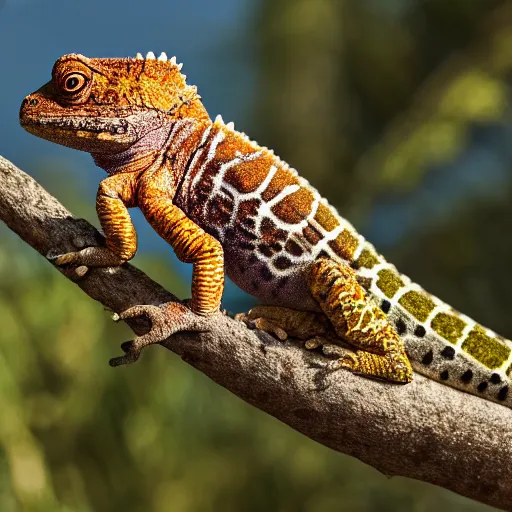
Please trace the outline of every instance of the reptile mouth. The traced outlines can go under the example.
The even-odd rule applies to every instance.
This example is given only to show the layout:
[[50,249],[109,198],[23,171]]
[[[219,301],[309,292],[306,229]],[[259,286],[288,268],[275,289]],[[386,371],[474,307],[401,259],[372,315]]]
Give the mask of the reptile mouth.
[[89,118],[81,117],[69,117],[65,118],[59,117],[40,117],[42,116],[32,117],[26,114],[20,116],[20,124],[25,128],[30,130],[30,128],[42,130],[46,128],[54,128],[71,132],[76,132],[80,131],[93,133],[97,134],[106,133],[113,135],[122,135],[128,133],[129,123],[124,119]]

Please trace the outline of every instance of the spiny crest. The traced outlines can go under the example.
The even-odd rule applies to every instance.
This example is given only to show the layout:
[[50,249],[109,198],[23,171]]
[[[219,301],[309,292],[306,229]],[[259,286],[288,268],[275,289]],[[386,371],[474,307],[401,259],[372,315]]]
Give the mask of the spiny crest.
[[[157,60],[165,62],[167,61],[171,63],[171,65],[175,66],[177,67],[180,72],[181,70],[183,65],[182,63],[178,64],[177,65],[176,57],[174,56],[170,59],[169,60],[165,52],[162,52],[158,58]],[[152,52],[148,52],[146,56],[147,61],[148,60],[153,60],[156,58],[154,53]],[[144,60],[144,58],[141,53],[137,53],[135,59],[138,60]],[[186,75],[182,75],[185,77],[186,79]]]
[[[245,132],[240,132],[240,131],[236,133],[243,141],[252,145],[255,147],[265,151],[274,158],[277,165],[286,169],[289,169],[294,173],[297,174],[295,170],[290,168],[288,164],[282,160],[275,154],[273,150],[265,146],[261,146],[256,142],[251,139]],[[214,123],[225,126],[229,130],[235,131],[235,127],[234,122],[225,123],[221,115],[220,114],[215,117]]]

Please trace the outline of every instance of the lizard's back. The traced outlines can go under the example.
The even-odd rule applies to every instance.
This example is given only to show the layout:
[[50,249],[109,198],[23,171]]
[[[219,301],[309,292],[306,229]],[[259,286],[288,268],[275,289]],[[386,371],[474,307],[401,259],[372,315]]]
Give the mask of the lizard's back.
[[[187,178],[176,200],[189,217],[220,241],[224,247],[226,272],[239,287],[266,303],[308,310],[320,309],[307,290],[305,268],[320,255],[345,256],[348,261],[353,255],[353,251],[335,253],[333,249],[346,234],[355,232],[297,172],[267,149],[258,146],[243,135],[228,129],[218,118],[206,135],[204,144],[200,148],[191,164]],[[353,238],[354,250],[358,239]]]
[[404,340],[408,354],[416,370],[458,388],[475,393],[511,406],[512,343],[456,311],[402,275],[390,264],[305,180],[270,151],[259,146],[219,119],[206,131],[202,142],[189,166],[187,175],[176,197],[176,202],[189,217],[220,241],[224,249],[226,272],[239,287],[266,303],[306,310],[318,310],[318,306],[309,293],[306,281],[308,265],[322,256],[350,265],[355,270],[359,281],[393,322],[397,331]]

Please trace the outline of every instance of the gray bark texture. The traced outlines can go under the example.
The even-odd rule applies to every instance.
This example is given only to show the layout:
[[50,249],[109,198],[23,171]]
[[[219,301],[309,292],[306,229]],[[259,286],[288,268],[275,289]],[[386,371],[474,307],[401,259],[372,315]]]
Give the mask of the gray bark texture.
[[[512,410],[453,389],[417,375],[411,384],[400,386],[369,380],[344,371],[328,370],[329,360],[319,354],[307,351],[298,344],[277,341],[267,334],[249,329],[243,324],[221,314],[204,320],[191,314],[190,325],[196,325],[202,332],[178,333],[161,344],[179,355],[185,361],[245,401],[273,416],[312,439],[335,450],[355,457],[389,476],[400,475],[429,482],[498,508],[512,510]],[[73,217],[61,204],[30,177],[0,156],[0,220],[42,255],[57,254],[101,243],[102,237],[88,222]],[[127,264],[115,269],[89,269],[86,273],[72,269],[59,269],[67,278],[71,279],[86,293],[112,311],[121,312],[136,304],[157,304],[178,299],[133,266]],[[129,321],[133,330],[139,334],[148,329],[148,320]],[[105,371],[116,371],[105,366]]]

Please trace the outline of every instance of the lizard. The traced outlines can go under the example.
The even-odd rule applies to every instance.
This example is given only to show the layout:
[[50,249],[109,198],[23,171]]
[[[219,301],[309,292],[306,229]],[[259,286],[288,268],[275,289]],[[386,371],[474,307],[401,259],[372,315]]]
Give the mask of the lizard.
[[116,267],[135,257],[138,239],[127,209],[138,207],[155,231],[171,245],[180,260],[193,264],[191,299],[185,303],[133,306],[116,317],[123,320],[144,315],[153,322],[149,332],[122,345],[125,355],[110,360],[113,367],[137,360],[143,347],[156,343],[185,328],[182,319],[186,306],[200,316],[219,315],[225,272],[240,288],[263,301],[243,319],[282,338],[292,333],[305,340],[308,349],[333,341],[341,347],[336,367],[385,381],[406,384],[412,380],[414,370],[434,380],[512,408],[512,342],[485,328],[412,282],[390,263],[299,174],[270,150],[253,141],[217,116],[212,122],[195,87],[188,84],[175,57],[150,53],[132,58],[88,58],[79,54],[66,54],[54,63],[51,80],[21,102],[20,123],[28,132],[53,142],[92,154],[95,163],[109,175],[99,185],[95,207],[106,239],[104,246],[88,247],[52,258],[57,266]]

